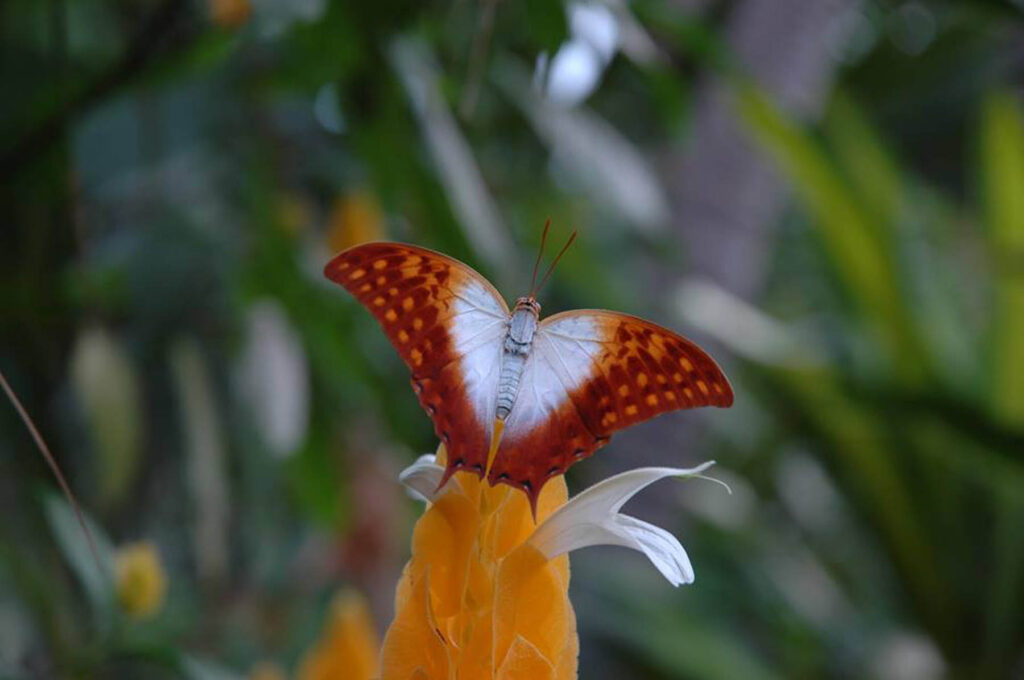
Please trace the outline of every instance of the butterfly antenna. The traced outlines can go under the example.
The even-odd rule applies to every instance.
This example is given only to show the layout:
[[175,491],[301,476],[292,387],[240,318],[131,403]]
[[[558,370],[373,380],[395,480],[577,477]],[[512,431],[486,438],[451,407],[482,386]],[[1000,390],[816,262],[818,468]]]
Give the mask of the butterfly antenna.
[[539,265],[541,261],[550,225],[550,217],[545,223],[540,246],[538,250],[538,254],[536,259],[531,280],[530,297],[533,297],[536,291],[536,279]]
[[100,574],[105,576],[106,573],[94,540],[75,497],[70,488],[61,470],[31,418],[10,386],[2,371],[0,371],[0,384],[26,427],[29,431],[35,443],[54,475],[73,510],[86,538],[92,555]]
[[577,237],[578,231],[574,230],[563,247],[559,252],[552,262],[537,288],[538,293],[543,287],[562,257]]

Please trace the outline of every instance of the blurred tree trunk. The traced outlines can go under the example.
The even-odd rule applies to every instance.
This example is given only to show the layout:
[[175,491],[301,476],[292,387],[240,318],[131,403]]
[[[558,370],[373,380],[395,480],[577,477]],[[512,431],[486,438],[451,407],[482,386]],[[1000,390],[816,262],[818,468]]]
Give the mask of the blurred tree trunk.
[[[719,76],[708,75],[699,87],[695,115],[688,146],[675,151],[665,162],[665,173],[674,211],[673,227],[686,245],[689,267],[686,275],[706,277],[744,298],[756,297],[770,257],[775,226],[788,197],[785,185],[768,160],[753,145],[735,112],[729,87]],[[747,0],[736,5],[727,22],[726,42],[753,78],[779,106],[797,119],[812,120],[818,116],[829,93],[838,64],[835,56],[841,48],[852,16],[859,4],[859,0]]]

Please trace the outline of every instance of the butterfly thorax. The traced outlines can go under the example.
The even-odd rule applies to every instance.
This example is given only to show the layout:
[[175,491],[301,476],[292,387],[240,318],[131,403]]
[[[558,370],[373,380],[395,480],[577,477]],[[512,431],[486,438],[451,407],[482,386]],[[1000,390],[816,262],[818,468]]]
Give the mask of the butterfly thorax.
[[503,348],[496,409],[496,418],[503,420],[507,417],[515,402],[524,366],[531,350],[535,333],[537,328],[540,310],[540,305],[533,297],[523,297],[518,299],[509,320]]

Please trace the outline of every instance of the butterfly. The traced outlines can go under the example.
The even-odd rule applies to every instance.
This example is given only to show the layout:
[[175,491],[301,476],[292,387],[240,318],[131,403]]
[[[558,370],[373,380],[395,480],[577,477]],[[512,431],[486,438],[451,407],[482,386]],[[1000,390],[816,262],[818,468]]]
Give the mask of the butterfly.
[[[612,433],[668,411],[705,406],[729,407],[734,399],[730,384],[715,361],[693,342],[665,328],[633,316],[610,311],[585,309],[562,312],[541,320],[534,284],[529,295],[518,298],[511,312],[496,288],[470,267],[450,257],[418,246],[389,242],[375,242],[355,246],[336,255],[324,268],[325,277],[345,288],[374,315],[411,372],[413,388],[448,453],[442,485],[458,470],[474,473],[492,485],[507,484],[525,491],[534,510],[543,484],[607,443]],[[574,233],[548,270],[541,287],[574,237]],[[546,226],[534,273],[534,283],[547,233]]]

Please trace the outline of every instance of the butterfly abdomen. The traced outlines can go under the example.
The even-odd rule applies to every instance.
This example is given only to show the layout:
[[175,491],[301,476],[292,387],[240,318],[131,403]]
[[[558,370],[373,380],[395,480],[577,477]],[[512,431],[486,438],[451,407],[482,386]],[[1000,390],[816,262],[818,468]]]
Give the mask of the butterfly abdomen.
[[509,415],[515,402],[526,360],[530,353],[538,322],[539,306],[534,302],[523,303],[521,300],[517,305],[510,319],[506,336],[504,340],[496,406],[496,418],[503,420]]
[[496,418],[503,420],[508,416],[515,402],[526,357],[526,354],[511,354],[506,350],[502,358],[502,366],[499,381],[496,408]]

